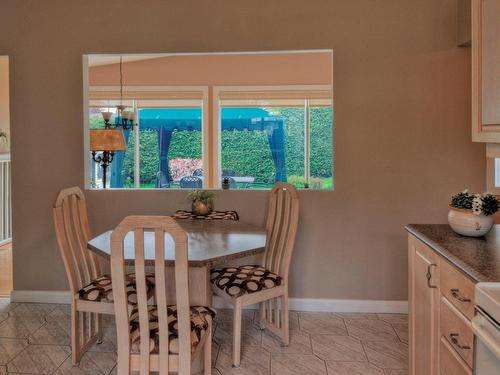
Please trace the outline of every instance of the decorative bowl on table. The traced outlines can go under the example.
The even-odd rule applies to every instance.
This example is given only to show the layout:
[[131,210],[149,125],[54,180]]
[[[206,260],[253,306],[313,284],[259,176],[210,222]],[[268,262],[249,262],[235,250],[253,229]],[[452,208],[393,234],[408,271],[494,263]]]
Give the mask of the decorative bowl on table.
[[471,194],[466,190],[453,196],[449,206],[448,221],[451,228],[457,233],[465,236],[474,237],[478,237],[483,236],[490,231],[494,223],[493,214],[497,212],[499,208],[499,202],[496,196],[488,193],[480,194]]
[[193,190],[188,193],[188,197],[191,201],[192,212],[196,215],[203,216],[209,215],[213,210],[213,203],[214,193],[210,191],[202,190]]

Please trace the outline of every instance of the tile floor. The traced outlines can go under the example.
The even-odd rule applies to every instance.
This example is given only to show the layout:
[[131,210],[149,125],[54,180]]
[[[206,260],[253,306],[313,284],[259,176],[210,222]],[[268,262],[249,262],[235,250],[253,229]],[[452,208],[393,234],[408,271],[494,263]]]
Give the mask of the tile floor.
[[[231,368],[231,327],[232,315],[230,310],[219,310],[215,325],[213,361],[215,375],[396,375],[407,375],[408,348],[407,343],[407,315],[394,314],[316,313],[291,312],[291,344],[287,347],[282,347],[277,339],[268,333],[260,331],[254,323],[254,311],[246,310],[244,316],[242,346],[242,362],[240,368]],[[113,318],[105,318],[105,338],[102,344],[94,346],[83,358],[79,367],[72,367],[70,357],[70,345],[69,306],[52,304],[16,304],[3,300],[0,304],[0,375],[9,373],[28,374],[116,374],[116,335]]]

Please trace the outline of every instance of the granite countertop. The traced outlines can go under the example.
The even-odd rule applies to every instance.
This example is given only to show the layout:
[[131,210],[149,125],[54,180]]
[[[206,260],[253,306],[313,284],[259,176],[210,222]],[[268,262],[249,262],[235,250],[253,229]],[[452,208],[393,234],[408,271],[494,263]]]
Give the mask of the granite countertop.
[[453,264],[472,280],[475,282],[500,282],[500,225],[495,225],[492,229],[486,236],[477,238],[463,236],[456,233],[450,228],[448,224],[411,224],[404,227],[407,231],[415,236]]

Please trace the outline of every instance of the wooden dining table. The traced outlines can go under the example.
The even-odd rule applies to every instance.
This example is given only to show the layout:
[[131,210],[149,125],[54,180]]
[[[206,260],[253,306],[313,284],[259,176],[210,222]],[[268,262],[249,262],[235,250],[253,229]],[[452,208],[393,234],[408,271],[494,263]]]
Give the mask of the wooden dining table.
[[[189,286],[190,305],[212,306],[212,295],[210,283],[210,269],[214,266],[224,264],[242,258],[261,254],[265,251],[266,235],[265,229],[239,221],[227,220],[177,220],[178,224],[186,231],[188,238]],[[174,264],[174,247],[171,238],[166,235],[165,242],[165,261],[167,272],[167,298],[170,303],[175,303],[175,291],[174,272],[170,272]],[[88,249],[110,260],[111,254],[111,237],[112,231],[107,231],[88,241]],[[144,232],[144,248],[146,265],[154,266],[154,232]],[[134,262],[134,244],[133,231],[124,238],[124,251],[125,263],[132,266]]]

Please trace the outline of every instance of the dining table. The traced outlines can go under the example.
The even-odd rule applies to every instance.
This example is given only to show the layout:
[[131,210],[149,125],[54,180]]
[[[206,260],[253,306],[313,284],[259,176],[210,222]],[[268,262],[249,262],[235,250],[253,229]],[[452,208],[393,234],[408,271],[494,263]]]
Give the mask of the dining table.
[[[212,306],[212,294],[210,282],[210,269],[215,266],[226,264],[242,258],[259,255],[264,252],[266,241],[266,232],[263,228],[239,221],[229,220],[204,220],[178,219],[177,222],[188,235],[188,262],[189,284],[189,296],[191,305]],[[168,303],[175,304],[175,285],[173,268],[175,261],[174,245],[172,239],[166,233],[165,244],[165,259]],[[88,249],[107,259],[111,258],[111,239],[112,229],[96,236],[88,242]],[[154,232],[144,231],[144,249],[145,263],[153,269],[155,256],[154,243]],[[134,262],[134,244],[133,231],[124,238],[124,256],[126,265],[133,266]]]

